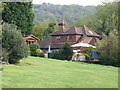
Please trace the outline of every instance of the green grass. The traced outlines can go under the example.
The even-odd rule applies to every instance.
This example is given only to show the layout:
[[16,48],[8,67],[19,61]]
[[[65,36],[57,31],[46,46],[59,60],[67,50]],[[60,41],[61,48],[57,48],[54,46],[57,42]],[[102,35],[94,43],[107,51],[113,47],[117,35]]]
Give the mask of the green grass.
[[20,61],[20,64],[14,65],[10,65],[4,66],[3,77],[3,82],[2,87],[5,88],[118,88],[118,69],[117,67],[107,66],[97,65],[93,64],[89,64],[81,62],[76,62],[62,61],[53,59],[49,59],[36,57],[29,57]]

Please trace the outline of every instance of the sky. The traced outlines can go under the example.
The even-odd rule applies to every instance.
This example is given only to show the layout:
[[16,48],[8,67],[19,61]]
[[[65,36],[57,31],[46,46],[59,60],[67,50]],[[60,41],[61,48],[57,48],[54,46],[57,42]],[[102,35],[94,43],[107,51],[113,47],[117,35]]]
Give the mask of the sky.
[[[33,4],[41,4],[45,2],[45,3],[58,4],[63,5],[76,4],[84,6],[91,5],[98,5],[102,4],[102,1],[108,1],[108,0],[33,0]],[[110,0],[109,1],[113,1],[114,0]]]

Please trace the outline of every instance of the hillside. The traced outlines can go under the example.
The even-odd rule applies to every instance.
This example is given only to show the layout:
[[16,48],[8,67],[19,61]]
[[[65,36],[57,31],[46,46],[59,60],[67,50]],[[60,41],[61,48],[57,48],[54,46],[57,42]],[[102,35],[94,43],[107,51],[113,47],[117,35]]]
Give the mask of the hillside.
[[87,15],[96,11],[96,7],[94,6],[88,6],[72,5],[60,5],[48,4],[44,3],[42,4],[38,4],[40,5],[34,4],[33,7],[33,11],[35,16],[35,20],[34,23],[37,24],[38,24],[42,21],[48,19],[56,19],[58,21],[62,19],[64,19],[67,23],[72,24],[74,24],[78,19],[82,18]]
[[20,64],[14,65],[8,65],[3,67],[4,69],[2,74],[3,76],[2,78],[3,82],[2,87],[5,88],[117,88],[118,86],[118,69],[117,67],[107,66],[97,65],[93,64],[89,64],[81,62],[75,62],[63,61],[59,60],[42,58],[36,57],[29,57],[20,61]]

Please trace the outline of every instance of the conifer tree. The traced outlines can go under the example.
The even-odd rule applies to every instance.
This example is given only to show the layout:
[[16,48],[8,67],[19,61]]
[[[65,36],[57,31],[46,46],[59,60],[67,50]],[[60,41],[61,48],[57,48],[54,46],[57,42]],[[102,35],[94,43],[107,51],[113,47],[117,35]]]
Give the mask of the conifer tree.
[[22,30],[21,31],[23,35],[27,35],[31,34],[32,29],[33,25],[34,16],[32,10],[32,3],[30,2],[3,2],[5,3],[4,8],[4,10],[2,12],[2,17],[3,21],[9,23],[9,24],[13,24],[17,25],[18,30]]

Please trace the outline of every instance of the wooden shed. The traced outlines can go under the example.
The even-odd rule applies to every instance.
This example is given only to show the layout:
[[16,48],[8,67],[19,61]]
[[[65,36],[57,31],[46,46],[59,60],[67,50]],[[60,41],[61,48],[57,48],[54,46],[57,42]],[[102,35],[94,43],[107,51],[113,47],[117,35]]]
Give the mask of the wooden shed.
[[39,39],[40,38],[38,38],[33,35],[29,35],[24,37],[26,38],[25,39],[27,44],[38,43]]

